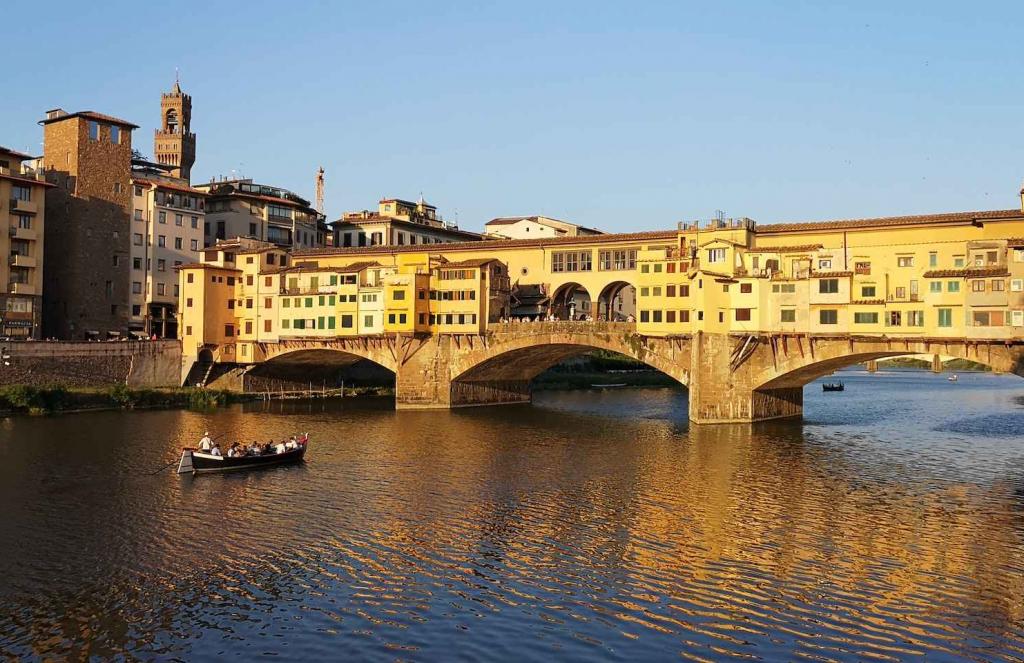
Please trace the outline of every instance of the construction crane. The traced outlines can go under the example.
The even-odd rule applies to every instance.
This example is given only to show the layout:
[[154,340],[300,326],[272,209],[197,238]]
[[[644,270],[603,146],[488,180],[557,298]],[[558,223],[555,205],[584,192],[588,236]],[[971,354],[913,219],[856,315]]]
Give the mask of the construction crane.
[[324,213],[324,168],[320,166],[317,172],[316,179],[316,185],[315,189],[316,193],[316,209],[322,216]]

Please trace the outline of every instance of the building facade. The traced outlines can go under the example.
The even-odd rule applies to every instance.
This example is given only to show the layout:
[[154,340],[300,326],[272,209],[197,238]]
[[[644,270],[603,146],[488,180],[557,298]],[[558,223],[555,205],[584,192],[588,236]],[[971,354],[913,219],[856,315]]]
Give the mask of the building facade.
[[161,174],[150,166],[137,164],[132,174],[131,270],[129,331],[135,334],[163,338],[176,338],[179,295],[177,267],[197,260],[203,248],[203,232],[205,213],[205,194],[189,186],[184,179]]
[[24,339],[39,339],[42,331],[42,302],[44,262],[45,192],[51,185],[44,181],[41,174],[27,164],[33,157],[0,146],[0,201],[10,201],[0,208],[0,227],[8,229],[0,238],[0,250],[9,257],[0,267],[0,284],[7,284],[0,295],[0,336]]
[[493,219],[485,224],[485,234],[488,238],[497,239],[526,239],[602,235],[602,231],[541,215],[532,216],[502,217]]
[[235,238],[245,238],[268,242],[280,247],[292,250],[325,246],[327,229],[321,214],[311,207],[309,201],[285,189],[256,183],[249,179],[223,180],[193,186],[207,196],[204,242],[206,246]]
[[332,222],[332,245],[338,247],[395,246],[433,244],[482,240],[482,235],[459,229],[455,226],[446,224],[433,205],[427,203],[421,198],[417,203],[390,197],[379,201],[376,213],[366,210],[345,213],[341,219]]
[[132,132],[138,126],[123,120],[91,111],[69,113],[55,108],[41,122],[44,134],[43,164],[47,182],[54,185],[47,193],[47,221],[44,229],[45,269],[43,273],[43,335],[67,339],[104,338],[121,335],[127,328],[129,317],[130,235]]
[[385,263],[369,260],[327,264],[291,255],[272,245],[245,245],[230,241],[207,248],[200,262],[181,266],[179,274],[182,303],[180,327],[185,357],[196,361],[203,350],[209,350],[214,361],[248,363],[256,356],[255,344],[293,339],[347,337],[388,334],[483,333],[489,325],[508,315],[510,285],[505,264],[493,257],[452,261],[441,259],[425,252],[404,253]]

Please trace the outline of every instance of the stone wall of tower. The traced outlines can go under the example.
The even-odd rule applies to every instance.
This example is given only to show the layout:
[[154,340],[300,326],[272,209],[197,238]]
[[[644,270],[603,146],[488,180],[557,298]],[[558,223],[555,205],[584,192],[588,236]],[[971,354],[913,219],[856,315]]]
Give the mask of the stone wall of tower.
[[100,121],[99,140],[89,139],[89,118],[70,117],[44,125],[44,158],[47,180],[57,186],[47,190],[44,251],[46,267],[43,278],[43,335],[65,339],[83,339],[88,332],[125,332],[129,313],[129,253],[131,237],[129,210],[131,198],[130,182],[131,132],[128,127],[119,127],[119,142],[112,142],[111,125]]
[[[191,131],[191,97],[181,92],[176,83],[175,91],[163,94],[161,98],[161,114],[160,129],[156,130],[154,138],[154,158],[157,162],[175,167],[171,175],[190,181],[191,169],[195,161],[196,136]],[[171,109],[177,114],[177,127],[172,131],[168,123],[168,113]]]

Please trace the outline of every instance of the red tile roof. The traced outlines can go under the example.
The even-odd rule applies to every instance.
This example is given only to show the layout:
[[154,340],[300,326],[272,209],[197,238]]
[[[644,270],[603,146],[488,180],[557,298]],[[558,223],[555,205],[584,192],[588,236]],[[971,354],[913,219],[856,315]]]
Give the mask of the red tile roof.
[[852,300],[850,304],[857,305],[885,305],[885,299],[865,299],[863,300]]
[[51,118],[46,118],[38,122],[43,125],[77,117],[81,117],[101,122],[119,125],[131,129],[137,129],[139,126],[132,123],[115,117],[87,110],[66,114]]
[[790,232],[839,230],[843,229],[885,227],[926,224],[968,223],[977,220],[994,220],[1020,218],[1024,220],[1024,213],[1019,209],[1002,210],[944,213],[924,215],[902,216],[809,222],[766,224],[756,226],[756,233],[761,234],[770,234]]
[[785,246],[769,247],[770,246],[750,248],[747,253],[804,253],[814,251],[823,248],[823,244],[812,244]]
[[846,277],[854,275],[852,271],[830,271],[826,272],[822,271],[811,272],[811,278],[831,278]]
[[139,184],[152,186],[195,194],[202,196],[210,195],[205,191],[199,190],[186,185],[180,185],[157,180],[153,180],[137,177],[132,177],[130,181],[134,184]]
[[976,278],[1008,276],[1009,272],[1005,266],[992,266],[990,267],[972,267],[957,269],[933,270],[927,271],[922,275],[926,278],[946,278],[951,277]]

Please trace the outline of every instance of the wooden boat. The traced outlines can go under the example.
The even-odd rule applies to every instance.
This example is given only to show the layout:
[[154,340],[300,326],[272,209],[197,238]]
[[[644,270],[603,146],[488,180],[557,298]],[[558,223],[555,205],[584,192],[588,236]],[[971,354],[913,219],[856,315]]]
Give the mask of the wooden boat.
[[957,382],[958,380],[958,376],[955,374],[947,378],[948,381],[953,382]]
[[841,382],[837,383],[828,383],[822,384],[823,391],[828,392],[841,392],[845,390],[844,384]]
[[178,474],[187,473],[195,474],[224,472],[263,468],[291,463],[301,462],[308,447],[310,435],[306,434],[297,438],[298,448],[279,453],[230,457],[204,453],[193,447],[187,447],[183,448],[177,472]]

